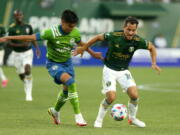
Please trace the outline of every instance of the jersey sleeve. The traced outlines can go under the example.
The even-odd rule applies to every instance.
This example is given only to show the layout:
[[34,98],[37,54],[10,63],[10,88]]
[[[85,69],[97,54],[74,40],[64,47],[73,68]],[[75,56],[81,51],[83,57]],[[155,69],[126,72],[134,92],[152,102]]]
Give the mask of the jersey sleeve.
[[138,49],[148,49],[149,43],[149,41],[142,38],[140,38]]
[[[49,40],[53,38],[52,32],[51,29],[46,29],[42,31],[41,32],[36,34],[36,36],[37,40]],[[38,38],[37,39],[37,37],[38,37]]]
[[81,41],[81,35],[79,30],[77,29],[76,28],[75,37],[75,42],[78,43]]
[[34,33],[33,30],[32,26],[30,25],[29,24],[30,32],[29,34],[32,35]]
[[111,40],[112,35],[113,34],[109,32],[105,32],[107,33],[104,33],[104,39],[108,41],[110,38]]

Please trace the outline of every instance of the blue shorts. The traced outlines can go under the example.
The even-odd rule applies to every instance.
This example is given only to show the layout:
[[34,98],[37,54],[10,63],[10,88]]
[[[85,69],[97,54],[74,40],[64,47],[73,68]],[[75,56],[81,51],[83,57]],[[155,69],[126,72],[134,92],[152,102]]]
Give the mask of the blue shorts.
[[46,68],[47,68],[50,75],[52,75],[50,76],[54,78],[54,82],[58,84],[62,84],[62,83],[59,79],[63,73],[68,73],[74,80],[74,71],[72,61],[70,58],[68,61],[60,63],[52,61],[48,59],[47,58],[46,64]]

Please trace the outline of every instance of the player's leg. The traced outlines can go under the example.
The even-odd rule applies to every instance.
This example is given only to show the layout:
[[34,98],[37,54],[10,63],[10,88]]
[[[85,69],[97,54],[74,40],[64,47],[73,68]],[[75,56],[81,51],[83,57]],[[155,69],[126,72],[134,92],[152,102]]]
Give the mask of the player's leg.
[[26,101],[32,101],[32,89],[33,81],[31,71],[31,65],[30,64],[26,64],[24,67],[25,71],[24,76],[24,88],[26,92]]
[[94,127],[99,128],[101,128],[103,124],[103,120],[107,112],[109,107],[113,102],[116,98],[116,92],[114,90],[110,90],[106,93],[106,97],[101,101],[97,117],[96,118],[94,125]]
[[33,55],[32,49],[29,50],[23,53],[22,62],[23,66],[24,70],[23,68],[24,78],[24,88],[26,95],[26,101],[30,101],[34,100],[32,98],[32,94],[33,80],[31,72],[32,63]]
[[106,95],[106,97],[101,101],[97,117],[96,118],[94,125],[94,127],[101,128],[103,123],[103,120],[107,112],[109,107],[111,104],[116,98],[116,82],[114,74],[114,71],[113,71],[105,66],[103,69],[103,88],[102,93]]
[[59,92],[56,104],[55,105],[55,109],[58,113],[59,112],[63,105],[64,105],[68,98],[68,87],[64,85],[63,86],[63,90]]
[[146,126],[144,122],[139,120],[139,119],[136,118],[136,116],[138,109],[138,94],[137,87],[135,86],[131,86],[133,87],[129,87],[127,91],[127,93],[130,98],[130,100],[128,104],[129,116],[129,121],[128,119],[129,124],[130,124],[140,127],[144,127]]
[[3,63],[4,51],[5,50],[0,50],[0,78],[2,82],[1,81],[1,85],[2,87],[6,87],[8,82],[8,81],[3,71],[2,67]]
[[[71,62],[70,65],[67,61],[67,63],[60,64],[62,63],[55,63],[51,61],[48,60],[46,66],[50,75],[54,78],[54,81],[58,84],[62,84],[66,86],[65,88],[69,91],[61,94],[60,95],[55,106],[56,110],[54,109],[57,112],[61,110],[61,108],[65,102],[67,100],[63,100],[65,96],[66,98],[68,93],[68,98],[70,101],[73,107],[75,113],[76,123],[80,125],[80,126],[84,126],[88,124],[84,121],[84,120],[80,112],[79,105],[79,101],[77,92],[76,87],[76,85],[74,79],[74,71],[72,65],[71,67]],[[55,120],[58,121],[58,119]]]
[[118,78],[118,81],[125,92],[127,92],[128,96],[129,96],[130,100],[128,103],[128,112],[129,118],[128,122],[131,124],[133,124],[139,127],[145,127],[145,123],[143,122],[142,122],[136,118],[136,116],[138,108],[138,93],[137,89],[136,84],[131,74],[128,70],[124,70],[126,71],[121,71]]
[[83,117],[82,116],[81,111],[80,113],[79,100],[78,95],[76,87],[76,84],[74,78],[72,77],[67,73],[63,73],[60,77],[61,83],[62,81],[64,85],[65,84],[68,88],[68,98],[70,101],[73,107],[73,108],[75,115],[75,120],[77,125],[82,126],[86,126],[87,124]]
[[48,109],[48,113],[53,117],[54,123],[58,125],[59,123],[60,125],[60,110],[62,107],[66,102],[68,98],[68,87],[64,85],[63,84],[63,89],[58,95],[57,102],[55,103],[55,107],[52,107]]

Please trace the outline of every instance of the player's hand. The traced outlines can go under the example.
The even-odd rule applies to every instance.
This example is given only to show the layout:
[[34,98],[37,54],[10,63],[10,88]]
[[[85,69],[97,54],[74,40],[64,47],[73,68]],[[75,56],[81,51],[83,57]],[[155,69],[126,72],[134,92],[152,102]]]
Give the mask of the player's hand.
[[155,64],[152,64],[151,68],[152,66],[152,69],[156,70],[159,75],[160,75],[161,69],[160,67]]
[[97,59],[104,60],[104,59],[101,52],[94,52],[92,56]]
[[81,54],[81,58],[82,57],[85,50],[83,47],[76,47],[76,48],[73,53],[73,56],[78,56],[76,55]]
[[40,58],[41,54],[41,53],[40,49],[36,49],[36,55],[38,59]]
[[0,38],[0,42],[4,42],[8,41],[8,39],[4,37],[2,38]]

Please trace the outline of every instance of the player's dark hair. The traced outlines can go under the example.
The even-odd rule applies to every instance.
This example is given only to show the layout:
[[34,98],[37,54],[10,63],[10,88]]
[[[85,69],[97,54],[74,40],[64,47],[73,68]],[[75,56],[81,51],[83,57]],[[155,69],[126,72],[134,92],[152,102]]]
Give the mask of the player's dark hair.
[[66,10],[62,13],[62,15],[61,19],[68,23],[74,23],[72,24],[78,23],[79,18],[78,17],[75,12],[72,11],[68,9]]
[[124,26],[127,26],[128,23],[133,24],[134,24],[138,25],[139,23],[136,17],[135,17],[130,16],[126,18],[124,24]]

